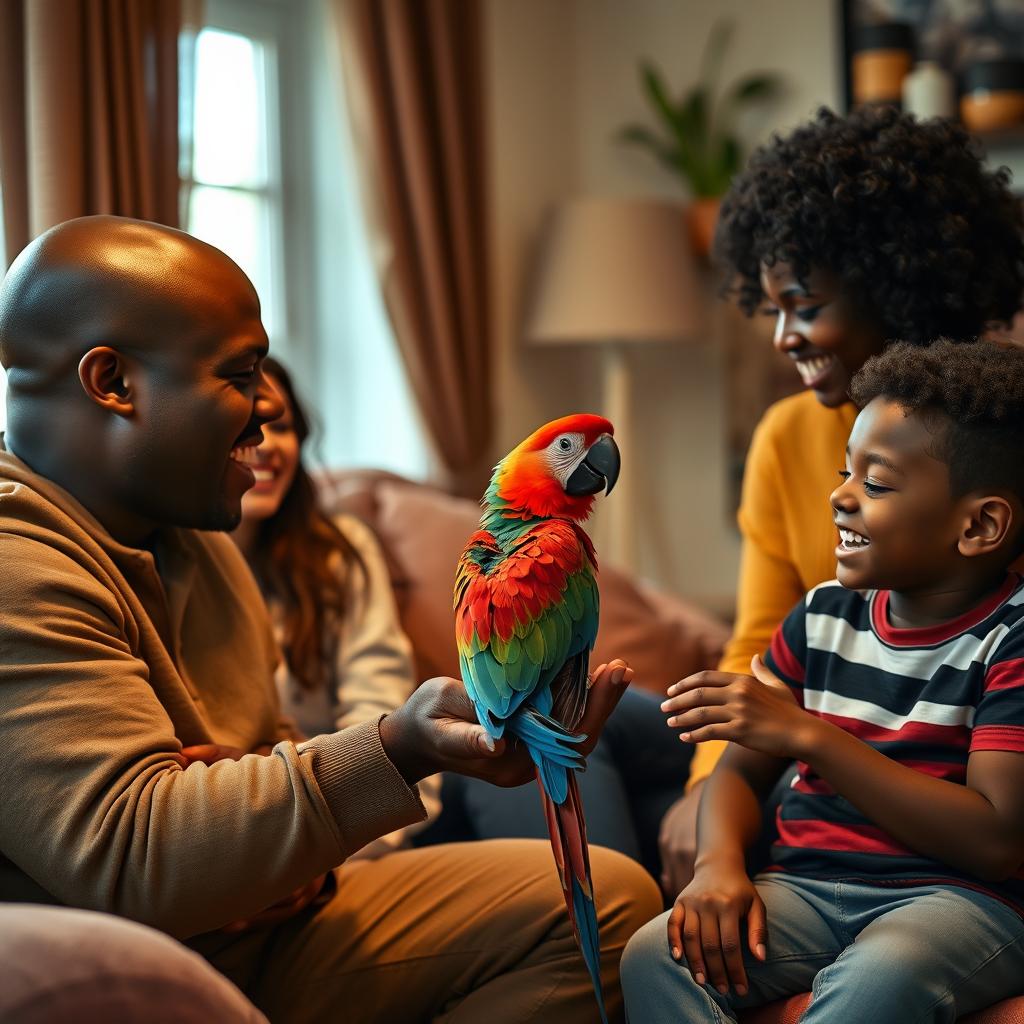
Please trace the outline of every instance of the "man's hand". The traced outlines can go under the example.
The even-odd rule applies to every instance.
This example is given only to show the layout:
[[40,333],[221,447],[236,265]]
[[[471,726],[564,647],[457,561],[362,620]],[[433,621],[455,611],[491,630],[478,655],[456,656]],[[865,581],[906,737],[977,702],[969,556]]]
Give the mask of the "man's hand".
[[184,747],[181,752],[181,756],[186,760],[185,768],[190,764],[199,762],[207,765],[211,765],[225,759],[236,761],[240,760],[246,753],[243,749],[221,744],[210,743]]
[[745,873],[741,855],[735,863],[713,863],[706,867],[699,865],[692,881],[677,898],[668,921],[668,937],[671,954],[677,960],[685,953],[688,967],[699,985],[709,983],[724,995],[733,987],[740,996],[749,990],[743,959],[742,920],[746,919],[746,943],[757,960],[764,961],[766,955],[767,921],[765,906],[753,883]]
[[662,819],[659,836],[659,848],[662,866],[660,882],[664,894],[670,899],[680,892],[692,880],[696,855],[696,832],[697,812],[704,783],[703,779],[695,783],[688,792],[671,806]]
[[729,673],[704,671],[672,685],[668,691],[669,697],[660,708],[669,715],[668,724],[681,730],[680,739],[687,742],[699,742],[712,739],[732,741],[746,748],[781,758],[802,759],[819,721],[800,708],[788,687],[755,656],[751,665],[754,677]]
[[[380,722],[381,741],[385,751],[407,782],[412,784],[439,771],[453,771],[506,787],[522,785],[533,777],[534,766],[525,748],[513,738],[493,741],[477,720],[475,710],[461,682],[444,676],[425,681],[406,702]],[[622,661],[617,659],[592,672],[584,716],[577,731],[587,737],[577,748],[585,756],[592,750],[603,726],[633,677],[633,671]]]
[[183,761],[182,766],[184,768],[193,763],[203,763],[207,765],[211,765],[219,761],[227,759],[234,761],[238,761],[248,753],[264,756],[269,756],[273,749],[273,744],[267,743],[254,748],[249,752],[236,747],[222,744],[209,743],[184,747],[177,757]]

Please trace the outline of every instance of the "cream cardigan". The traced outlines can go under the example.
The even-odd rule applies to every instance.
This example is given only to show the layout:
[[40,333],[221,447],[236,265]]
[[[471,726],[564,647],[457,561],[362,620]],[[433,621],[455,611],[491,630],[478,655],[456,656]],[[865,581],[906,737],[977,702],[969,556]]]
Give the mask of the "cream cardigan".
[[[338,559],[334,569],[345,586],[345,615],[337,626],[333,685],[314,691],[305,690],[290,673],[283,658],[278,666],[276,680],[283,709],[304,735],[311,736],[346,728],[380,718],[406,701],[416,686],[411,644],[401,628],[385,559],[375,535],[361,520],[347,514],[334,518],[334,524],[358,553],[366,572],[350,571]],[[419,794],[429,819],[380,838],[358,852],[360,857],[375,857],[406,845],[409,837],[440,814],[440,774],[419,782]],[[270,599],[268,603],[278,643],[283,640],[280,604]]]

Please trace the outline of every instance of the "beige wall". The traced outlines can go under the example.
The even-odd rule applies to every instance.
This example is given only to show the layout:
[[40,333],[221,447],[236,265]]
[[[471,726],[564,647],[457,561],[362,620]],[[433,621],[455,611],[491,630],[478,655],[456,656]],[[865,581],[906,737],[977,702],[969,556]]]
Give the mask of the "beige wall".
[[[621,123],[648,117],[637,83],[637,59],[647,56],[660,64],[674,89],[691,83],[702,47],[715,16],[732,16],[737,26],[723,80],[753,69],[772,69],[786,74],[788,93],[769,119],[747,127],[755,140],[805,119],[819,103],[838,103],[836,12],[832,0],[716,0],[488,0],[487,43],[490,125],[492,268],[495,328],[499,352],[497,458],[543,420],[574,411],[601,409],[600,358],[588,349],[530,350],[519,340],[524,297],[529,286],[530,249],[545,208],[562,198],[579,193],[683,197],[681,187],[643,154],[618,146],[612,138]],[[717,338],[731,318],[712,310],[707,344],[682,348],[644,348],[633,357],[635,423],[630,446],[635,456],[633,498],[641,530],[638,557],[643,575],[716,606],[728,602],[734,588],[740,543],[727,509],[722,353]],[[595,535],[603,533],[599,515]]]

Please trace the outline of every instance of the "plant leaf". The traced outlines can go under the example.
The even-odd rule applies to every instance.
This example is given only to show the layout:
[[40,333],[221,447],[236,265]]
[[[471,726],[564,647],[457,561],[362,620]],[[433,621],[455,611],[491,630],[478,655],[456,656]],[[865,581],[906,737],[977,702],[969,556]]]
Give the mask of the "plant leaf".
[[651,129],[644,125],[634,123],[622,127],[617,134],[618,141],[625,143],[639,145],[652,149],[661,149],[664,145],[663,140]]
[[731,19],[719,19],[713,24],[702,53],[697,84],[685,91],[676,103],[669,95],[662,71],[650,61],[642,60],[639,67],[643,94],[654,112],[657,124],[655,130],[636,123],[624,126],[616,135],[619,141],[644,148],[689,184],[695,196],[721,196],[743,164],[741,147],[731,128],[741,107],[777,96],[783,89],[783,77],[770,73],[750,74],[735,82],[722,98],[716,101],[718,78],[735,27]]
[[678,114],[670,99],[660,70],[651,62],[645,61],[641,63],[641,78],[644,91],[651,105],[670,132],[675,133],[678,121]]
[[680,109],[679,131],[685,131],[691,144],[703,147],[707,133],[708,97],[706,91],[700,87],[695,87],[687,95]]
[[782,82],[779,76],[768,73],[750,75],[735,83],[730,90],[729,96],[731,101],[741,105],[750,101],[774,98],[781,92]]
[[783,91],[783,82],[780,76],[769,73],[757,73],[746,76],[733,84],[720,106],[717,124],[719,131],[725,134],[731,133],[739,111],[745,106],[761,101],[773,99]]
[[724,57],[734,30],[734,23],[729,19],[719,19],[712,27],[703,51],[700,65],[699,80],[704,86],[709,96],[713,96]]
[[679,171],[679,164],[678,151],[668,144],[651,129],[643,125],[637,124],[624,126],[616,135],[619,142],[642,147],[650,151],[653,156],[674,172]]

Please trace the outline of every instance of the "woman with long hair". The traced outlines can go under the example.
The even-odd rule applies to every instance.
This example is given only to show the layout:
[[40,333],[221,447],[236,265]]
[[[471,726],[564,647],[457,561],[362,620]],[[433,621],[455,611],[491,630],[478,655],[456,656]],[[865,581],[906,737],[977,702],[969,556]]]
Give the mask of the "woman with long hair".
[[[315,485],[303,462],[303,452],[312,427],[287,370],[273,357],[265,358],[262,371],[283,398],[284,414],[264,427],[264,439],[249,460],[257,481],[242,499],[242,521],[232,536],[251,567],[270,610],[283,655],[277,679],[283,710],[308,737],[344,728],[388,714],[404,702],[415,687],[411,647],[400,627],[386,564],[374,534],[354,516],[327,517],[319,505]],[[424,823],[377,840],[361,854],[374,856],[404,844]],[[440,779],[434,777],[418,784],[422,799],[432,819],[439,810]]]

